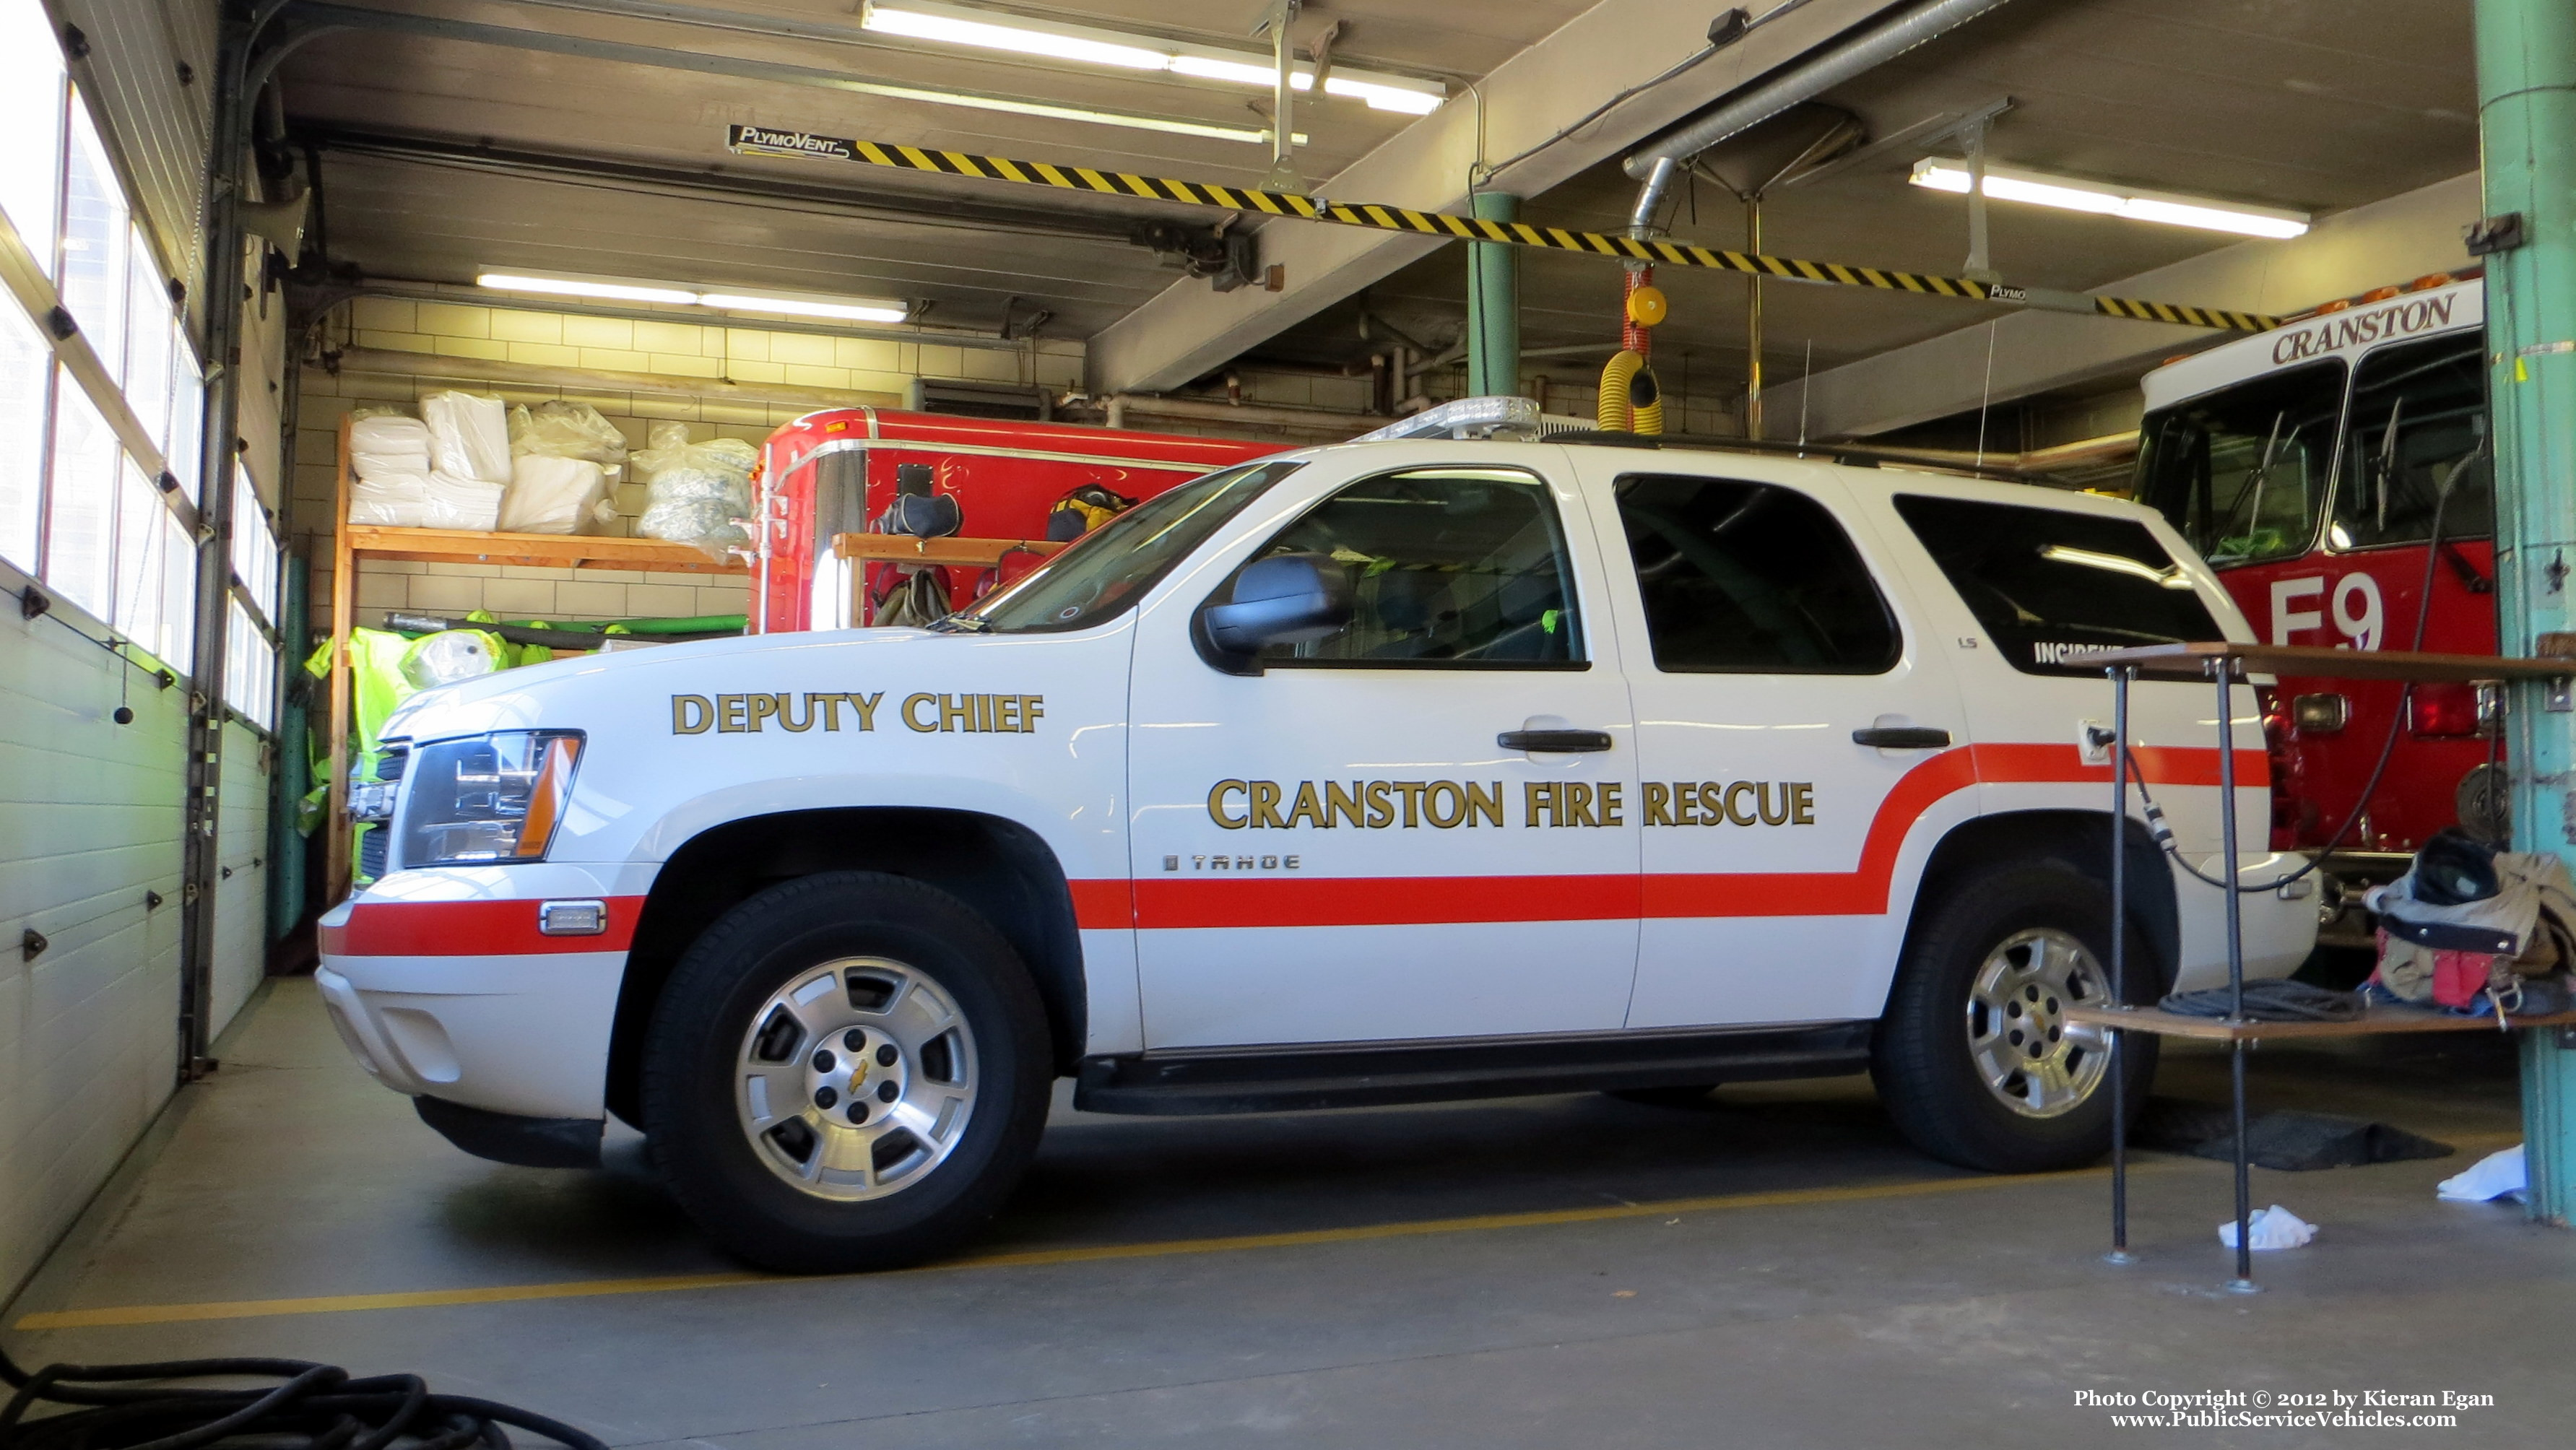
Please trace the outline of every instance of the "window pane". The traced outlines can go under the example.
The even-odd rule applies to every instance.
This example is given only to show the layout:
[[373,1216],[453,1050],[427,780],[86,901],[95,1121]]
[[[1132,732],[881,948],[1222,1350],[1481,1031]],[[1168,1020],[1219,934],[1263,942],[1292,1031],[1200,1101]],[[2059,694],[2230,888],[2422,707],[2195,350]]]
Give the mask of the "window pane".
[[1583,658],[1563,545],[1545,485],[1518,470],[1460,469],[1404,472],[1350,486],[1298,520],[1254,558],[1297,552],[1323,555],[1345,567],[1351,578],[1355,610],[1350,626],[1319,641],[1268,647],[1261,657],[1275,663],[1562,664]]
[[126,206],[103,145],[78,99],[70,107],[71,143],[68,149],[61,291],[63,302],[112,376],[123,381],[124,251],[130,229]]
[[236,711],[264,728],[274,728],[273,694],[276,676],[276,654],[238,600],[229,601],[225,699]]
[[156,510],[162,532],[161,560],[164,573],[160,596],[161,611],[155,651],[163,662],[183,676],[192,668],[193,620],[196,555],[192,538],[180,521],[166,509]]
[[2326,487],[2347,370],[2341,361],[2309,365],[2218,391],[2153,414],[2142,424],[2139,499],[2160,511],[2214,566],[2297,555],[2311,549]]
[[62,57],[44,8],[30,0],[11,0],[0,12],[0,135],[9,139],[0,149],[0,207],[42,269],[52,276],[66,90]]
[[2086,665],[2088,656],[2118,648],[2223,638],[2221,632],[2188,578],[2146,526],[2132,520],[2051,509],[1922,496],[1899,496],[1895,506],[2009,661],[2023,673],[2101,677],[2101,669]]
[[1893,666],[1899,639],[1880,592],[1843,531],[1821,504],[1789,489],[1729,480],[1629,476],[1615,490],[1631,557],[1635,565],[1657,669],[1667,672],[1733,671],[1877,674]]
[[235,577],[247,588],[264,617],[275,620],[277,580],[277,543],[269,521],[246,471],[236,471],[233,488],[234,500],[233,537],[231,564]]
[[112,533],[116,485],[122,458],[119,444],[106,422],[75,381],[58,370],[47,532],[43,571],[46,582],[101,620],[113,618]]
[[168,409],[169,442],[164,455],[171,472],[179,479],[183,494],[193,502],[202,502],[200,488],[200,458],[204,426],[204,380],[194,352],[182,324],[174,323],[172,331],[172,383]]
[[155,485],[129,457],[120,470],[117,538],[114,630],[150,648],[157,640],[166,570],[161,555],[166,535],[157,516],[165,512]]
[[0,301],[0,554],[31,573],[37,569],[46,409],[52,366],[50,349],[31,321],[13,304]]
[[2486,375],[2482,332],[2378,349],[2365,358],[2357,372],[2332,541],[2340,549],[2428,540],[2438,502],[2444,538],[2483,538],[2493,533],[2492,468],[2487,450]]
[[125,392],[130,408],[152,434],[155,447],[166,456],[172,336],[170,321],[172,308],[166,286],[139,231],[131,231],[128,246],[128,315]]

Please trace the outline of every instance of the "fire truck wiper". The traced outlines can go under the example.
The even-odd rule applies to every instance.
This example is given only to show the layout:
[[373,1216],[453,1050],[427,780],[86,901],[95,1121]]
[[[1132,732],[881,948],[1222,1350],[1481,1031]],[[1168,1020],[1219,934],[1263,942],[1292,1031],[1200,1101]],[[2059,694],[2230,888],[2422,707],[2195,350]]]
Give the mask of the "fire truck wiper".
[[2380,451],[2376,505],[2377,531],[2382,535],[2386,534],[2389,497],[2393,480],[2398,437],[2398,429],[2404,399],[2402,394],[2393,400]]

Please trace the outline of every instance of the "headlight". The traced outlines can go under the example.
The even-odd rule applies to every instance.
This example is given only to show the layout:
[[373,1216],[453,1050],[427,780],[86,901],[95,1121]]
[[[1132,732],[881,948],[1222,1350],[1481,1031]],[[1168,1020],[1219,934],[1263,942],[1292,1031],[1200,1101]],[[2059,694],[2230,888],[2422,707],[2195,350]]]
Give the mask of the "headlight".
[[399,865],[406,868],[454,864],[542,860],[568,800],[583,739],[579,732],[533,731],[499,733],[414,747],[405,772],[407,784],[402,811]]

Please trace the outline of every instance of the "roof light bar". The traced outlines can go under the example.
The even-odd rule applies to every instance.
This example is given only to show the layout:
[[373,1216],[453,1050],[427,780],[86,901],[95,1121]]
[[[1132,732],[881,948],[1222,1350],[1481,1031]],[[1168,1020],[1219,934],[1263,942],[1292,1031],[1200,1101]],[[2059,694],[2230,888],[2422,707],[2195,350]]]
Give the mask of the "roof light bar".
[[1457,439],[1490,438],[1524,440],[1538,436],[1541,429],[1541,411],[1534,399],[1504,395],[1489,395],[1453,400],[1348,440],[1354,442],[1412,439]]
[[[2273,239],[2295,238],[2309,230],[2307,213],[2125,187],[1990,164],[1985,168],[1985,197],[2150,222]],[[1917,161],[1909,178],[1912,185],[1963,195],[1969,191],[1968,163],[1960,160],[1934,157]]]
[[478,286],[501,291],[703,307],[713,309],[874,323],[901,323],[910,316],[910,308],[901,301],[797,293],[701,292],[674,284],[566,274],[546,275],[484,271],[477,276]]
[[[1273,63],[1256,54],[945,4],[932,0],[903,0],[898,4],[869,3],[862,18],[862,28],[882,34],[1133,71],[1161,71],[1185,77],[1268,89],[1276,83]],[[1448,92],[1442,83],[1386,73],[1335,67],[1325,76],[1325,94],[1362,100],[1373,109],[1420,116],[1439,108]],[[1306,92],[1315,86],[1310,63],[1292,72],[1292,88]]]

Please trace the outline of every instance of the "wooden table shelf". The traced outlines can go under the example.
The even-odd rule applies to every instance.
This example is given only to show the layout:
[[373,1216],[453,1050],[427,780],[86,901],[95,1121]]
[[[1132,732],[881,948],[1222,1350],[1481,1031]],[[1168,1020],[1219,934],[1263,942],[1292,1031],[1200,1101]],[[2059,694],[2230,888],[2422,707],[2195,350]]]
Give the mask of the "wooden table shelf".
[[2369,1008],[2361,1017],[2344,1021],[2242,1021],[2184,1015],[2151,1008],[2071,1007],[2064,1014],[2068,1022],[2171,1037],[2228,1042],[2249,1042],[2258,1040],[2340,1038],[2386,1034],[2507,1030],[2524,1028],[2576,1026],[2576,1012],[2527,1016],[2507,1016],[2501,1027],[2493,1016],[2466,1017],[2424,1008],[2380,1005]]

